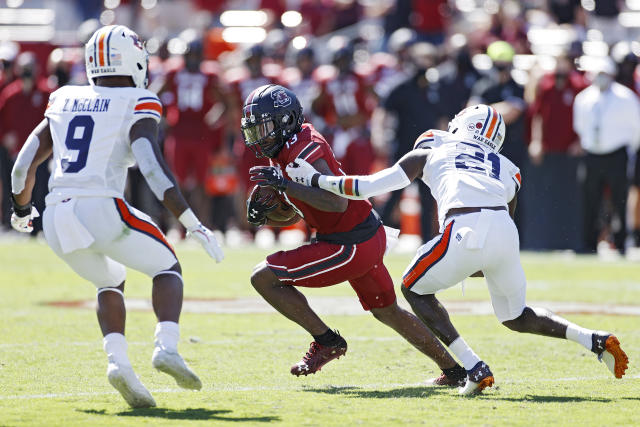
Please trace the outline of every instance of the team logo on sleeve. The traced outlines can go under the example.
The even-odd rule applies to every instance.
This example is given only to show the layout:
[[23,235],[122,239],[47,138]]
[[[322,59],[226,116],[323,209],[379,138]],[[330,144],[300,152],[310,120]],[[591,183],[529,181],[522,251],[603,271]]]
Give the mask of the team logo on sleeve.
[[290,105],[291,105],[292,101],[291,99],[283,89],[278,89],[280,90],[276,90],[271,93],[271,97],[274,101],[274,107],[286,107]]

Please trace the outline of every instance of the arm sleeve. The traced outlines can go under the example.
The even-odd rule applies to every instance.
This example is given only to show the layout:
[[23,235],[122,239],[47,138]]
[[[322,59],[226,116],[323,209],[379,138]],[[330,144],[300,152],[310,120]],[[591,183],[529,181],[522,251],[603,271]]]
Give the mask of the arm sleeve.
[[152,146],[150,141],[146,138],[138,138],[130,145],[135,158],[139,166],[140,171],[144,177],[153,193],[160,201],[164,201],[164,194],[166,190],[174,186],[173,182],[168,178],[158,160]]
[[409,185],[411,182],[402,168],[397,163],[391,167],[378,172],[372,175],[362,176],[329,176],[323,175],[318,178],[318,187],[343,197],[355,200],[361,200],[389,192],[401,189]]
[[32,132],[28,137],[25,143],[21,149],[17,157],[12,170],[11,177],[12,193],[17,194],[21,193],[25,187],[28,172],[29,168],[33,162],[40,144],[38,136]]

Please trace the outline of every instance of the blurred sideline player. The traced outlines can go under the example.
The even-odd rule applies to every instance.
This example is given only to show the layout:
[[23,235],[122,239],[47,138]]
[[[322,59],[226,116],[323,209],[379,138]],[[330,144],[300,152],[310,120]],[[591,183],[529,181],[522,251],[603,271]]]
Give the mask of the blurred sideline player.
[[43,218],[45,238],[54,252],[82,277],[94,283],[98,290],[97,316],[104,338],[104,349],[108,356],[107,378],[133,408],[155,406],[155,400],[135,375],[127,355],[127,345],[124,335],[126,313],[123,292],[127,266],[153,277],[152,304],[158,321],[152,363],[155,368],[174,377],[180,387],[199,390],[202,384],[177,352],[179,333],[178,322],[182,306],[183,286],[180,265],[173,250],[162,233],[148,216],[128,205],[122,198],[128,168],[137,162],[152,191],[217,262],[222,261],[223,254],[212,233],[202,225],[183,198],[159,151],[156,140],[162,105],[153,93],[145,89],[147,82],[147,53],[136,34],[124,26],[106,26],[96,31],[84,49],[89,86],[65,86],[51,94],[44,120],[34,129],[20,152],[12,173],[13,210],[12,225],[17,231],[30,232],[32,219],[39,214],[31,205],[31,193],[34,185],[36,168],[53,152],[54,162]]
[[212,155],[221,148],[224,141],[224,127],[229,109],[218,79],[218,71],[213,61],[203,62],[203,48],[200,40],[194,40],[187,44],[187,50],[183,56],[184,62],[178,67],[170,70],[157,84],[159,88],[158,93],[161,99],[169,101],[167,107],[167,121],[170,127],[165,145],[165,153],[183,191],[199,217],[204,220],[205,225],[210,226],[211,221],[209,198],[205,192],[205,182]]
[[[10,181],[10,171],[24,142],[33,128],[39,123],[46,108],[48,98],[51,91],[47,87],[45,79],[39,78],[39,68],[36,57],[32,52],[23,52],[16,57],[14,69],[16,79],[7,85],[0,93],[0,182],[1,186],[0,193],[1,208],[0,219],[8,227],[10,222],[11,210],[10,196],[11,192]],[[39,179],[34,191],[33,202],[41,210],[44,206],[44,199],[46,192],[46,181],[49,175],[47,165],[42,165],[37,172]],[[34,225],[36,232],[41,231],[41,223],[37,220]]]
[[[417,254],[403,274],[402,291],[416,313],[465,365],[468,378],[463,394],[475,393],[493,384],[493,375],[488,367],[465,342],[450,322],[448,314],[435,297],[436,292],[453,286],[470,275],[486,277],[495,314],[504,325],[513,330],[572,340],[597,354],[617,378],[621,378],[627,368],[628,359],[615,336],[606,332],[585,329],[545,310],[525,306],[526,280],[520,261],[518,232],[512,219],[517,201],[516,194],[521,184],[519,169],[499,152],[505,137],[504,119],[493,107],[478,105],[461,110],[449,124],[448,132],[435,130],[426,131],[417,140],[413,149],[393,166],[373,175],[334,177],[317,170],[302,159],[296,159],[295,164],[287,166],[286,171],[291,178],[312,187],[329,191],[351,200],[360,200],[405,187],[418,178],[430,188],[439,208],[440,234],[419,249]],[[439,385],[451,385],[456,379],[444,374],[433,382]]]
[[[431,358],[446,372],[462,370],[428,328],[413,315],[397,305],[392,281],[383,262],[387,239],[384,226],[368,201],[348,201],[326,191],[291,182],[283,174],[283,167],[298,158],[303,158],[328,175],[341,175],[342,171],[328,144],[312,125],[303,122],[302,108],[295,94],[279,85],[265,85],[254,90],[245,101],[241,126],[247,147],[259,158],[269,158],[271,166],[257,166],[250,169],[251,180],[258,183],[247,202],[247,219],[253,225],[288,226],[302,218],[317,231],[316,241],[292,250],[275,252],[255,267],[250,281],[260,295],[279,312],[302,327],[312,335],[314,340],[302,360],[291,367],[291,373],[295,376],[313,374],[328,362],[345,354],[347,350],[347,343],[343,337],[329,328],[309,306],[305,297],[296,287],[325,287],[348,281],[357,294],[364,309],[371,311],[375,318],[395,330],[419,350]],[[267,214],[276,207],[267,197],[261,194],[260,187],[270,187],[279,191],[297,213],[291,220],[278,222],[267,219]]]
[[334,50],[332,57],[333,66],[324,66],[319,68],[316,75],[320,83],[320,93],[313,103],[314,112],[323,118],[328,127],[332,131],[331,144],[337,158],[347,173],[360,174],[368,173],[371,169],[375,156],[372,146],[367,134],[368,123],[376,103],[375,96],[367,78],[361,73],[355,71],[354,54],[352,46],[347,45]]

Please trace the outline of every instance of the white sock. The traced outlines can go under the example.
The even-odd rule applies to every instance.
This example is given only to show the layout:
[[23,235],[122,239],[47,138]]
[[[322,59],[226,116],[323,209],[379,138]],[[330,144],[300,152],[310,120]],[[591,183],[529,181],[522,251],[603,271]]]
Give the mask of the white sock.
[[481,361],[477,354],[469,347],[462,337],[459,337],[451,343],[448,347],[454,353],[458,359],[462,361],[464,368],[468,371],[472,369],[477,363]]
[[592,337],[593,331],[579,326],[570,322],[566,331],[566,338],[582,345],[588,350],[592,350]]
[[180,334],[179,329],[178,323],[170,321],[162,321],[157,324],[155,331],[155,346],[160,347],[163,349],[174,352],[177,352],[177,346]]
[[119,333],[110,333],[103,337],[103,347],[108,357],[109,362],[121,365],[131,365],[127,355],[127,343],[124,335]]

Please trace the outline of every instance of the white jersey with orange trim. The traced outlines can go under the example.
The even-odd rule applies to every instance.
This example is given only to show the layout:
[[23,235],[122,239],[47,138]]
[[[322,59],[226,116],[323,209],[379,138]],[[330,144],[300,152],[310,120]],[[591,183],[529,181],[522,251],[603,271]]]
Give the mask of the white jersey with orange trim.
[[436,130],[431,130],[422,134],[416,141],[413,149],[426,148],[431,150],[425,164],[421,179],[429,187],[438,207],[439,222],[442,229],[447,211],[453,208],[468,207],[481,207],[504,206],[513,199],[521,184],[520,170],[505,157],[476,142],[461,139],[448,132]]
[[48,120],[53,142],[53,168],[49,182],[50,193],[47,197],[47,203],[74,196],[123,197],[128,168],[135,164],[129,140],[129,133],[133,124],[144,118],[150,118],[158,122],[162,115],[162,104],[155,94],[145,89],[131,87],[65,86],[52,93],[45,115]]

